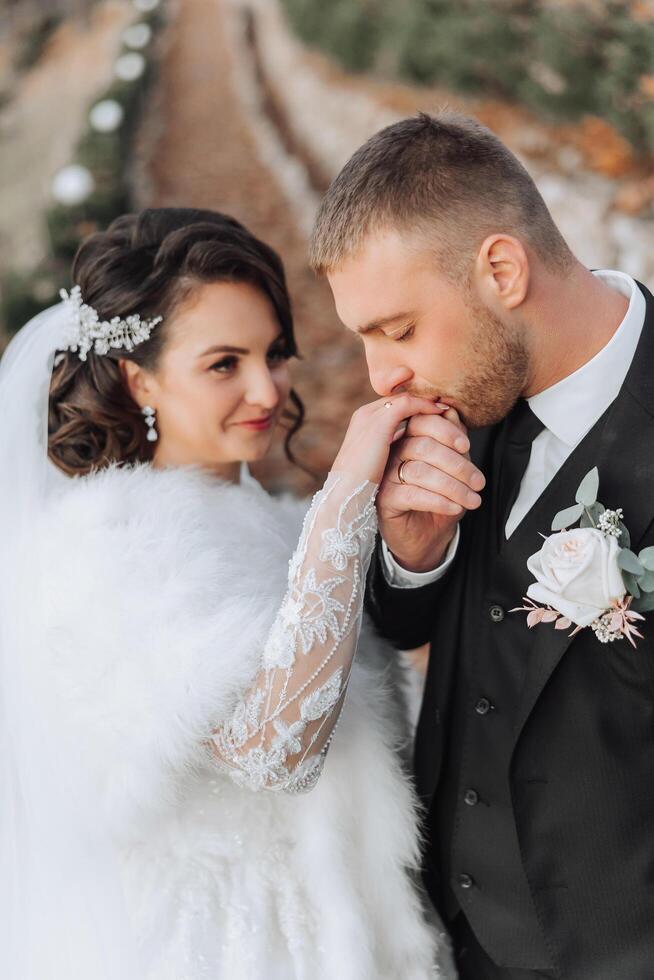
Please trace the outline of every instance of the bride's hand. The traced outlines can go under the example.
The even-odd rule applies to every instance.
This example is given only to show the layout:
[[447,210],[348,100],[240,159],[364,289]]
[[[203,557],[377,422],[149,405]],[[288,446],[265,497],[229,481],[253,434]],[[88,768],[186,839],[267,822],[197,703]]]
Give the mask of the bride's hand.
[[391,447],[404,433],[409,419],[414,416],[443,414],[444,408],[424,398],[413,396],[405,393],[381,399],[363,406],[354,412],[342,444],[331,470],[348,473],[356,482],[367,480],[379,485],[387,464]]

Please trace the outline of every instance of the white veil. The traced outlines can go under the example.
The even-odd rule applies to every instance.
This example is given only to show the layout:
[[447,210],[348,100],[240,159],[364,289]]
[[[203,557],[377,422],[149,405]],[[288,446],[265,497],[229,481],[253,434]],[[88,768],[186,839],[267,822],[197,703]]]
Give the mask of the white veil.
[[69,480],[47,458],[48,393],[55,350],[62,348],[68,324],[66,306],[62,303],[38,315],[12,340],[0,363],[0,977],[4,980],[143,980],[144,971],[139,968],[135,944],[130,938],[115,853],[102,830],[92,793],[77,769],[74,744],[67,746],[49,736],[52,700],[43,666],[48,653],[39,552],[39,523],[50,495],[59,493]]

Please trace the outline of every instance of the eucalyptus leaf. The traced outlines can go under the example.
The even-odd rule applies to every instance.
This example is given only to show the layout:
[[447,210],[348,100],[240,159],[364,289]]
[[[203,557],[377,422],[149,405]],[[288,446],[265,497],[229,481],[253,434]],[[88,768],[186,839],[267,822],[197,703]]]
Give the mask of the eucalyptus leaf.
[[599,486],[599,471],[596,466],[583,479],[577,491],[575,498],[577,502],[589,508],[596,503]]
[[630,594],[636,598],[639,598],[641,594],[638,582],[638,577],[629,572],[624,572],[623,577],[624,583],[627,590]]
[[558,531],[571,526],[577,522],[584,511],[584,505],[579,503],[557,513],[552,523],[552,531]]
[[645,570],[635,553],[630,550],[625,548],[620,551],[618,555],[618,564],[620,568],[637,576],[639,576],[643,574]]
[[618,526],[621,532],[620,538],[618,540],[621,547],[626,548],[630,548],[631,542],[630,533],[625,525],[619,521]]
[[597,502],[585,508],[581,518],[580,527],[597,527],[601,515],[605,509],[603,504]]
[[638,580],[638,584],[641,591],[648,593],[654,591],[654,572],[650,571],[646,571]]
[[638,557],[645,569],[649,571],[654,571],[654,547],[645,547],[640,553]]
[[641,613],[648,612],[654,610],[654,592],[650,592],[634,600],[632,603],[630,608]]

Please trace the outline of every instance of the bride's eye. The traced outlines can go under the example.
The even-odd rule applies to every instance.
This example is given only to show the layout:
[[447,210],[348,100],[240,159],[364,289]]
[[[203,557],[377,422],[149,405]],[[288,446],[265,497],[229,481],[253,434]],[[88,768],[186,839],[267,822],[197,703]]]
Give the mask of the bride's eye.
[[236,367],[239,359],[234,356],[227,356],[211,365],[209,370],[218,373],[228,373]]
[[270,363],[277,364],[290,359],[290,356],[284,348],[274,348],[269,351],[267,356]]
[[395,341],[399,342],[410,339],[413,335],[415,331],[415,326],[411,324],[405,331],[398,335],[393,338]]

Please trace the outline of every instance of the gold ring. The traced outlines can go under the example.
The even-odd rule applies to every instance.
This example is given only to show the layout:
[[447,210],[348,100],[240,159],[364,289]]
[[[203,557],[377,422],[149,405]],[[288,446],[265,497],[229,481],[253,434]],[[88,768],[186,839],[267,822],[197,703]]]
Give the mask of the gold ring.
[[390,409],[391,408],[393,403],[391,401],[387,401],[383,404],[386,409]]
[[398,468],[398,474],[397,472],[398,478],[400,483],[406,485],[407,483],[406,479],[404,479],[403,474],[403,470],[409,460],[403,460],[400,464]]

